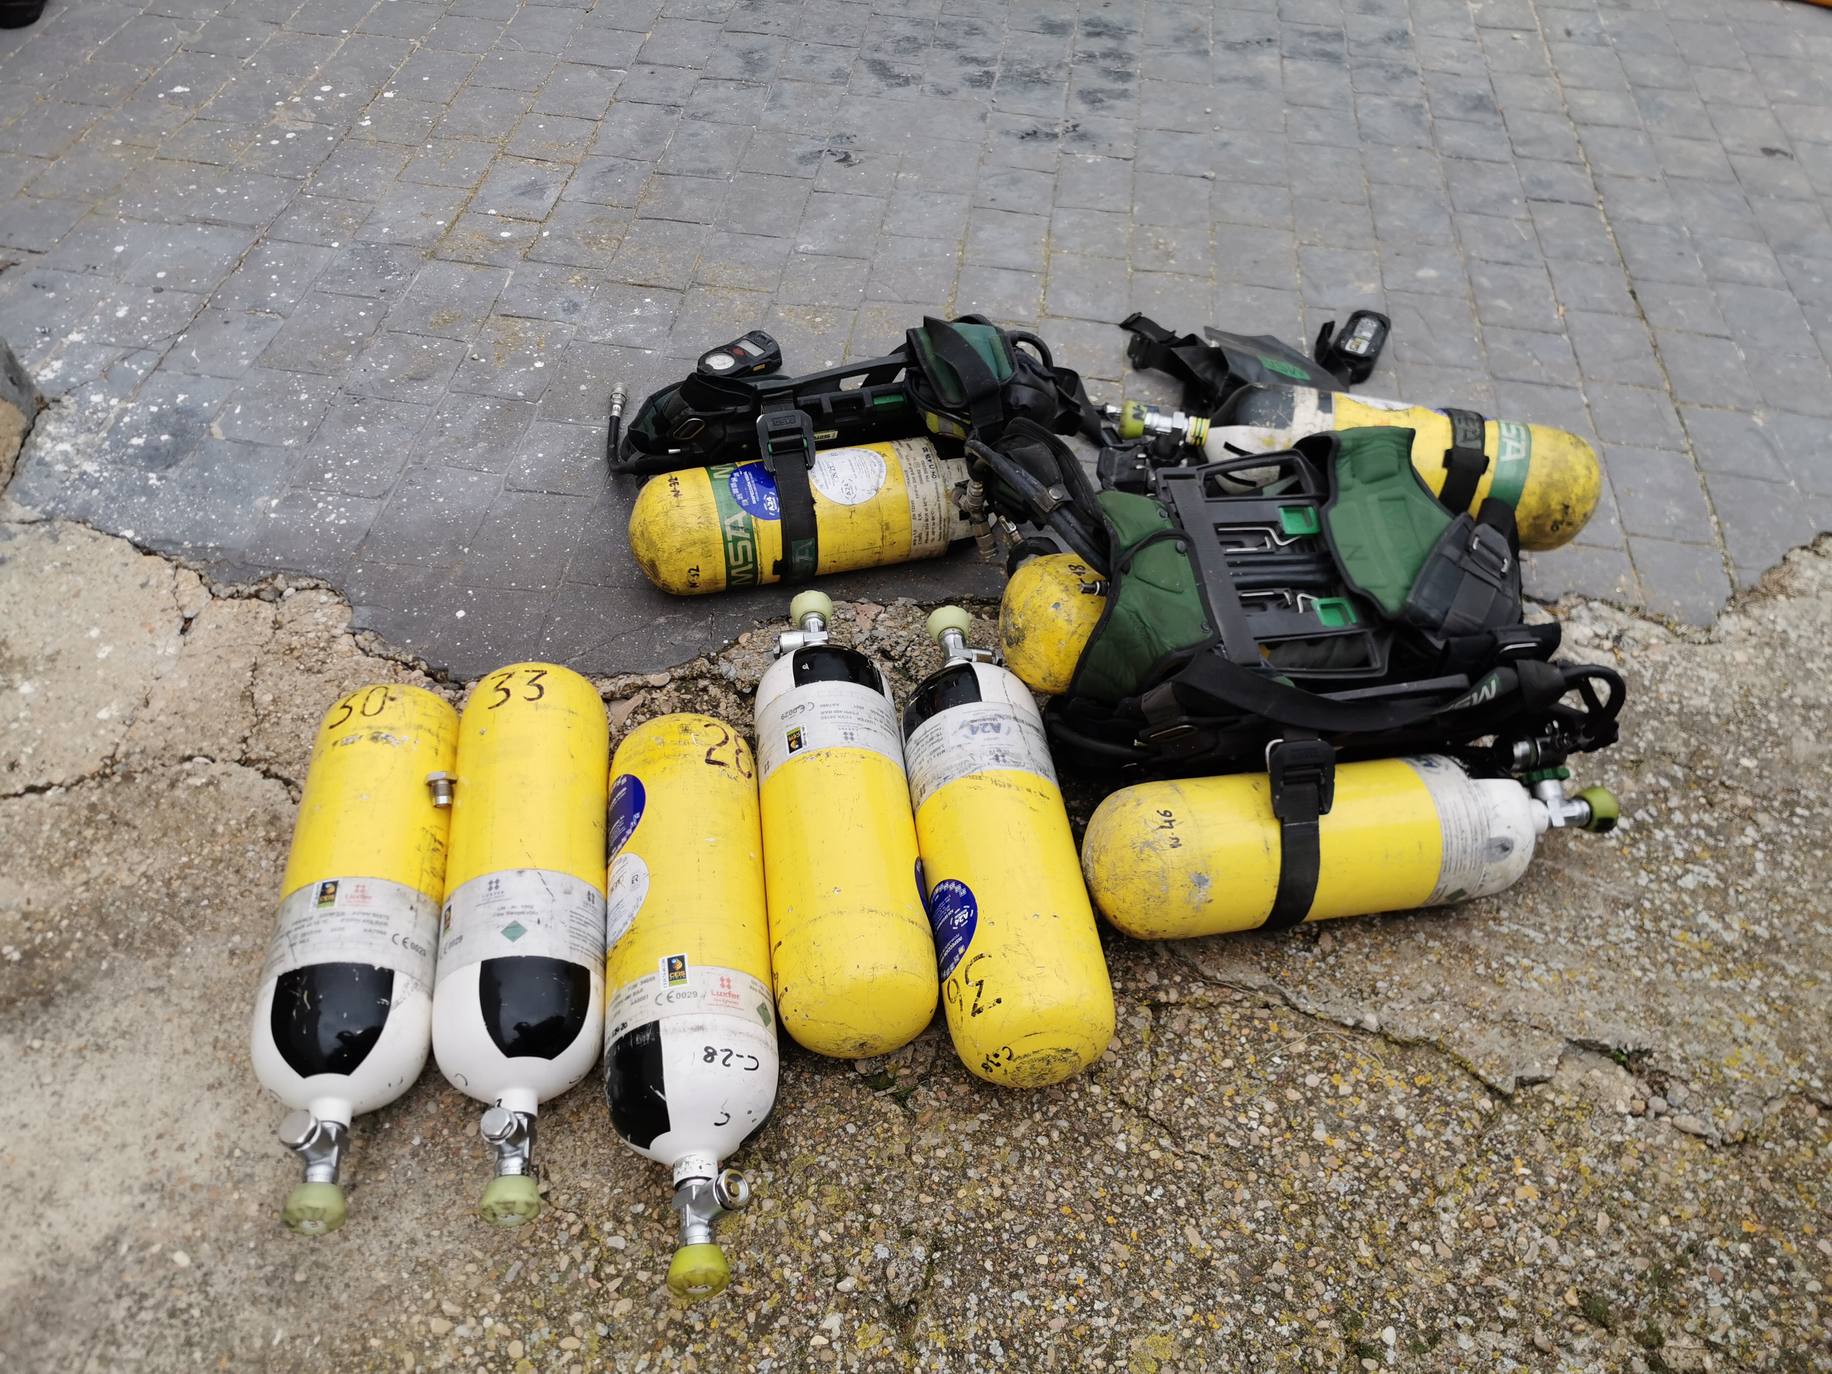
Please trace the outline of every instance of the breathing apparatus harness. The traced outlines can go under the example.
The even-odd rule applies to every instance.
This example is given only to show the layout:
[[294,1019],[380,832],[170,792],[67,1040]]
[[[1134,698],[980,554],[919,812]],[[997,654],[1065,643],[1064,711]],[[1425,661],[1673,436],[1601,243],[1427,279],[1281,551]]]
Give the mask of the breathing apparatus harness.
[[1078,431],[1098,435],[1098,417],[1076,372],[1056,365],[1048,345],[1034,333],[1003,330],[981,315],[947,321],[926,317],[891,354],[795,377],[781,375],[782,351],[770,336],[758,330],[702,355],[690,376],[647,397],[627,425],[609,460],[613,473],[643,475],[717,463],[760,461],[774,479],[780,500],[784,554],[776,572],[784,582],[809,579],[818,568],[818,539],[810,477],[818,445],[865,443],[927,434],[940,445],[964,447],[973,479],[955,498],[977,529],[989,536],[991,521],[1061,526],[1072,541],[1089,546],[1099,533],[1082,512],[1091,511],[1094,492],[1073,453],[1057,436]]
[[[1412,430],[1375,427],[1309,437],[1287,452],[1202,462],[1200,451],[1150,439],[1126,447],[1090,403],[1077,373],[1057,366],[1043,339],[968,315],[949,322],[926,317],[890,355],[787,378],[774,339],[757,332],[703,355],[691,376],[648,397],[625,428],[612,470],[636,474],[759,460],[777,480],[784,532],[783,581],[812,577],[819,563],[810,475],[817,447],[925,435],[964,454],[970,478],[953,495],[988,549],[995,525],[1011,542],[1010,562],[1066,547],[1096,572],[1105,607],[1065,693],[1045,716],[1058,757],[1090,767],[1158,772],[1268,771],[1285,857],[1273,924],[1302,917],[1315,890],[1318,819],[1331,808],[1335,759],[1447,751],[1472,768],[1542,786],[1561,775],[1566,756],[1613,744],[1624,693],[1620,675],[1605,667],[1554,662],[1560,627],[1524,623],[1512,506],[1491,498],[1472,516],[1466,510],[1486,465],[1481,416],[1456,411],[1441,501],[1411,467]],[[1225,418],[1229,400],[1254,383],[1342,389],[1366,376],[1389,328],[1385,317],[1358,311],[1339,332],[1327,326],[1311,359],[1266,336],[1174,335],[1140,314],[1126,320],[1131,362],[1179,377],[1192,414]],[[1098,490],[1061,436],[1079,432],[1103,443]]]

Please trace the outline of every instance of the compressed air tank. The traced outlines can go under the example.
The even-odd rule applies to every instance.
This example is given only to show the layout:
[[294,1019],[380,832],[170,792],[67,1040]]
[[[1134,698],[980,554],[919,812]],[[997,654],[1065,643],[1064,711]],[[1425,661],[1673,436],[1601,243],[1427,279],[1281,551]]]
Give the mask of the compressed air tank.
[[[1242,388],[1230,401],[1220,423],[1184,416],[1169,417],[1133,402],[1122,407],[1118,422],[1122,438],[1169,430],[1202,447],[1208,461],[1221,461],[1256,452],[1283,452],[1307,436],[1361,427],[1400,427],[1414,430],[1412,464],[1435,495],[1445,482],[1444,454],[1452,442],[1452,419],[1445,411],[1401,402],[1298,386],[1255,384]],[[1478,482],[1468,508],[1474,514],[1491,495],[1513,508],[1521,547],[1531,550],[1551,550],[1571,540],[1593,514],[1601,493],[1602,471],[1593,447],[1579,436],[1552,427],[1509,420],[1485,420],[1483,448],[1490,464]]]
[[1009,669],[1034,691],[1053,696],[1067,694],[1079,661],[1101,618],[1107,602],[1102,578],[1076,555],[1061,553],[1030,557],[1012,572],[1002,596],[998,631],[1001,656]]
[[454,759],[458,715],[446,701],[418,687],[377,683],[355,690],[327,710],[314,741],[282,887],[278,921],[262,970],[252,1027],[252,1060],[260,1083],[292,1110],[281,1127],[281,1141],[305,1160],[305,1180],[291,1192],[281,1213],[285,1225],[302,1234],[321,1234],[340,1227],[347,1213],[339,1176],[352,1118],[393,1102],[419,1077],[428,1055],[438,916],[447,860],[449,778]]
[[[1320,920],[1456,903],[1502,891],[1521,878],[1549,821],[1547,804],[1511,778],[1476,778],[1448,756],[1423,756],[1336,765],[1333,804],[1319,820],[1319,869],[1316,890],[1305,920]],[[1265,773],[1144,782],[1113,793],[1095,810],[1084,836],[1081,863],[1097,908],[1117,929],[1136,938],[1164,940],[1259,929],[1272,911],[1280,872],[1281,837]],[[1599,788],[1581,794],[1579,825],[1604,830],[1615,822],[1615,802]]]
[[1013,1087],[1038,1087],[1068,1078],[1096,1060],[1111,1040],[1116,1017],[1110,981],[1039,711],[1019,679],[966,647],[969,618],[960,608],[943,607],[931,615],[928,628],[949,656],[946,664],[917,687],[903,713],[910,784],[947,1021],[957,1052],[970,1071],[990,1082]]
[[598,1060],[602,1045],[607,724],[602,701],[585,678],[549,663],[517,663],[490,674],[475,686],[459,722],[449,860],[434,1004],[434,1052],[441,1071],[455,1087],[488,1105],[481,1128],[495,1155],[495,1176],[484,1192],[480,1210],[494,1224],[513,1225],[531,1219],[540,1208],[532,1154],[538,1105],[577,1084]]
[[774,1103],[778,1074],[756,769],[745,739],[724,722],[698,714],[673,714],[651,720],[632,731],[616,749],[610,785],[607,988],[604,1086],[613,1126],[627,1146],[670,1169],[681,1238],[666,1279],[674,1293],[694,1300],[724,1289],[730,1268],[712,1233],[715,1219],[745,1204],[750,1191],[742,1175],[723,1164],[763,1123]]
[[823,594],[809,590],[790,603],[797,629],[779,636],[778,657],[759,682],[755,712],[771,960],[778,1013],[791,1036],[807,1049],[830,1056],[856,1058],[888,1053],[916,1037],[933,1018],[937,995],[936,967],[924,904],[896,710],[883,674],[867,656],[826,638],[833,603]]
[[[936,557],[973,532],[953,498],[953,487],[968,480],[964,459],[942,459],[929,439],[911,438],[818,451],[809,475],[818,541],[817,572],[825,574]],[[760,460],[666,473],[652,479],[639,491],[629,522],[629,543],[647,579],[664,592],[688,595],[777,582],[782,549],[781,506],[775,478]]]

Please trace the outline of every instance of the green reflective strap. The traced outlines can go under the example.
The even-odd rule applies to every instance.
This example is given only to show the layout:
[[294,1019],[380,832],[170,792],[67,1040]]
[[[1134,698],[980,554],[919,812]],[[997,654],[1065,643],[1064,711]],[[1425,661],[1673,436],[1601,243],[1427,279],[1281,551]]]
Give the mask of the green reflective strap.
[[719,524],[725,567],[727,588],[759,585],[759,556],[754,519],[738,505],[731,489],[731,478],[741,464],[722,464],[708,469]]
[[1497,421],[1495,467],[1488,497],[1501,501],[1510,508],[1517,508],[1530,470],[1532,443],[1529,425],[1513,421]]

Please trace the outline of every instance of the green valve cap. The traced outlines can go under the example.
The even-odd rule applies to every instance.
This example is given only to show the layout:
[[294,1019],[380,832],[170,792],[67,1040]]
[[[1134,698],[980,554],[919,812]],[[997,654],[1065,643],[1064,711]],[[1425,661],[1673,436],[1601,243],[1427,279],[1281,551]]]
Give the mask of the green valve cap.
[[304,1182],[295,1187],[289,1195],[282,1210],[282,1220],[288,1228],[301,1235],[314,1236],[327,1234],[342,1227],[347,1215],[347,1206],[343,1190],[339,1184],[326,1182]]
[[1146,408],[1139,401],[1127,401],[1122,406],[1117,427],[1120,437],[1125,440],[1137,439],[1145,433]]
[[503,1175],[493,1178],[484,1191],[480,1205],[480,1212],[484,1220],[494,1225],[505,1227],[519,1226],[534,1219],[542,1209],[537,1180],[532,1175],[517,1175]]
[[729,1265],[720,1247],[711,1243],[683,1245],[674,1253],[667,1275],[667,1285],[673,1293],[689,1301],[697,1301],[714,1296],[726,1287],[730,1279]]
[[1620,818],[1620,807],[1618,799],[1607,789],[1600,787],[1585,788],[1577,794],[1579,798],[1590,806],[1590,820],[1584,828],[1594,833],[1608,833],[1616,828]]

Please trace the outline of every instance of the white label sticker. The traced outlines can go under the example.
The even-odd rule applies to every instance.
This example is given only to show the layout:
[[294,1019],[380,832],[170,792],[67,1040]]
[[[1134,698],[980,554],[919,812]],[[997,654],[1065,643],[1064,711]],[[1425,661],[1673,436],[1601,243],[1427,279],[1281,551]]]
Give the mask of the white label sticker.
[[610,866],[606,903],[606,949],[613,949],[630,928],[648,895],[650,880],[646,863],[639,855],[627,851],[619,853]]
[[1536,841],[1529,806],[1508,807],[1513,794],[1470,778],[1455,762],[1440,755],[1407,758],[1405,762],[1419,774],[1431,797],[1443,835],[1439,879],[1423,906],[1457,903],[1504,890],[1520,877],[1530,859]]
[[969,774],[998,770],[1013,770],[1033,772],[1053,785],[1057,783],[1044,728],[1033,707],[1028,714],[1004,701],[984,701],[946,709],[919,725],[907,741],[906,752],[913,807],[918,810],[935,791]]
[[971,537],[973,529],[951,495],[955,485],[967,481],[966,461],[959,459],[942,460],[931,443],[920,440],[900,440],[893,445],[901,465],[906,488],[911,530],[911,559],[940,556],[953,542]]
[[290,894],[280,905],[278,923],[262,971],[263,983],[302,967],[331,962],[366,964],[390,969],[406,979],[411,989],[430,995],[438,927],[438,904],[430,897],[403,884],[374,878],[344,877],[312,883]]
[[812,682],[779,693],[760,708],[756,720],[760,784],[789,760],[831,748],[859,748],[874,751],[902,765],[902,745],[895,709],[886,695],[852,682]]
[[682,1015],[729,1015],[771,1030],[775,1027],[771,991],[753,975],[723,966],[693,964],[686,955],[674,955],[660,961],[657,968],[617,989],[606,1006],[607,1047],[628,1031],[643,1024]]
[[811,485],[826,499],[839,505],[852,506],[862,504],[878,494],[884,486],[887,468],[884,455],[870,448],[839,448],[817,452],[810,474]]
[[441,980],[456,970],[485,959],[505,957],[547,957],[585,965],[602,974],[605,945],[605,898],[597,888],[570,875],[549,870],[517,869],[482,875],[467,882],[447,897],[441,922],[438,973]]

